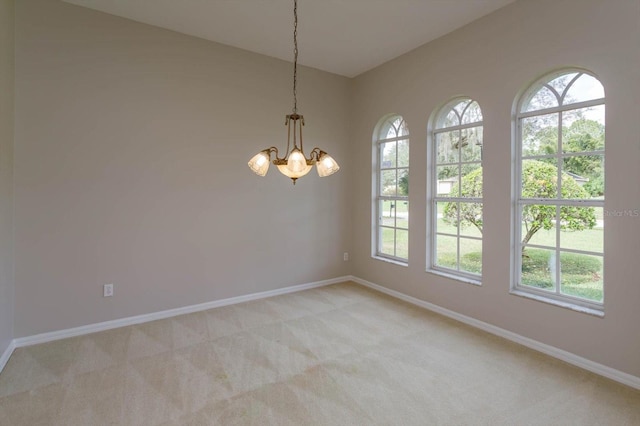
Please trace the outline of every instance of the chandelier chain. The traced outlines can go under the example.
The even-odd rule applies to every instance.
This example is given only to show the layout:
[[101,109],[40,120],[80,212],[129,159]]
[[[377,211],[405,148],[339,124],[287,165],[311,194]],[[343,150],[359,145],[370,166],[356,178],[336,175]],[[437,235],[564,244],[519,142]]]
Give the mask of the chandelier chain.
[[297,112],[297,64],[298,54],[297,31],[298,24],[297,5],[297,0],[294,0],[294,64],[293,87],[293,92],[294,100],[293,113],[296,114]]

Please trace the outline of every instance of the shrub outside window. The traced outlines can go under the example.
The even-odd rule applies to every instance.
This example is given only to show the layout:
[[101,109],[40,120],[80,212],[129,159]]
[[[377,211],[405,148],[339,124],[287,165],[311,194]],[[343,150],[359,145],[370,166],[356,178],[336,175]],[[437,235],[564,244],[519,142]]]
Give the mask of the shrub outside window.
[[564,70],[546,76],[532,85],[521,98],[517,108],[517,153],[515,181],[516,193],[514,245],[516,246],[513,289],[555,301],[601,310],[604,299],[603,257],[604,225],[603,220],[604,210],[605,100],[604,89],[600,82],[586,70]]

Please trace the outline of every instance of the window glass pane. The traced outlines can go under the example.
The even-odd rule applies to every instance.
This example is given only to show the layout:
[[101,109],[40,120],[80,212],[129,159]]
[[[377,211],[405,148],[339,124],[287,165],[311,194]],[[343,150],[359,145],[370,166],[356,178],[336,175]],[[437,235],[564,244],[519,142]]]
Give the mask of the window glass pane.
[[460,119],[457,114],[456,110],[451,109],[446,115],[441,116],[437,123],[436,128],[440,129],[441,128],[446,128],[456,126],[460,124]]
[[437,216],[435,232],[452,234],[457,235],[458,233],[457,224],[458,202],[437,202],[436,205]]
[[398,169],[398,196],[409,196],[409,169]]
[[460,231],[460,235],[477,237],[481,238],[482,234],[481,230],[483,226],[482,207],[482,203],[474,203],[460,202],[458,205],[459,212]]
[[396,148],[397,142],[389,142],[387,143],[383,143],[380,145],[381,155],[381,159],[380,168],[385,169],[396,168]]
[[603,252],[603,236],[604,230],[602,217],[603,209],[594,207],[572,207],[567,213],[571,213],[574,222],[565,221],[560,236],[560,247],[563,249],[568,249],[601,253]]
[[396,221],[396,227],[401,228],[408,229],[409,219],[408,201],[397,200],[395,201]]
[[529,99],[529,101],[524,103],[522,110],[524,112],[534,111],[553,107],[558,106],[558,100],[555,94],[547,87],[543,86]]
[[540,205],[526,205],[522,207],[521,222],[521,244],[532,244],[546,246],[552,248],[556,247],[556,240],[557,236],[556,231],[556,206]]
[[398,133],[396,128],[393,123],[389,123],[388,125],[383,128],[381,132],[380,139],[389,139],[397,137]]
[[602,209],[591,207],[561,206],[560,211],[561,223],[560,248],[588,251],[592,251],[601,253],[603,250],[603,232],[602,219],[597,219],[602,217]]
[[397,192],[397,185],[396,170],[394,169],[392,170],[385,170],[381,171],[380,194],[384,196],[395,196]]
[[454,131],[450,132],[436,133],[436,143],[437,149],[436,160],[437,164],[442,164],[458,162],[459,160],[459,151],[458,147],[460,140],[460,131]]
[[379,201],[379,209],[380,225],[394,227],[395,225],[396,212],[395,207],[395,201],[389,200]]
[[403,136],[408,136],[409,134],[408,128],[406,123],[403,119],[399,119],[397,123],[398,133],[398,137]]
[[470,273],[477,274],[482,274],[482,241],[473,239],[464,238],[460,238],[460,270]]
[[459,211],[460,207],[459,202],[454,201],[450,202],[439,202],[437,203],[439,215],[438,218],[438,226],[436,231],[440,233],[447,233],[457,235],[459,234],[458,229],[460,218]]
[[595,78],[587,74],[582,74],[569,88],[564,99],[563,104],[568,104],[586,101],[596,99],[605,98],[604,89],[601,83]]
[[436,191],[438,196],[443,197],[454,197],[459,195],[458,174],[459,170],[457,166],[438,166],[436,171],[438,178],[436,183],[437,185]]
[[521,285],[533,287],[545,290],[555,291],[556,271],[556,254],[555,250],[549,250],[533,248],[528,247],[524,249],[522,253],[521,274]]
[[395,230],[392,228],[387,228],[383,227],[379,229],[381,234],[380,240],[381,244],[380,253],[392,256],[396,255],[395,254]]
[[481,110],[477,102],[473,101],[469,105],[464,113],[462,117],[462,124],[481,122],[483,119]]
[[524,118],[521,120],[522,132],[522,156],[525,157],[529,156],[548,155],[556,154],[558,147],[558,133],[559,113],[549,114]]
[[600,199],[604,197],[604,155],[587,155],[585,156],[568,156],[563,159],[562,190],[562,198],[567,199]]
[[547,84],[554,89],[561,96],[565,91],[567,87],[571,82],[578,74],[576,71],[572,73],[564,74],[554,79]]
[[[482,168],[479,163],[474,163],[472,164],[465,164],[461,166],[462,177],[461,179],[462,189],[459,196],[474,198],[482,198],[483,184]],[[457,192],[454,187],[454,192]]]
[[531,205],[527,204],[522,207],[521,222],[521,243],[525,244],[529,243],[534,244],[548,245],[555,247],[556,243],[555,238],[555,232],[544,232],[547,231],[554,231],[556,224],[556,206],[550,205]]
[[401,140],[397,142],[398,146],[398,150],[397,157],[398,155],[397,167],[409,167],[409,140]]
[[603,150],[605,142],[605,109],[604,105],[600,105],[592,107],[572,110],[563,113],[562,142],[562,146],[563,152],[586,152]]
[[482,161],[482,143],[483,127],[481,126],[461,130],[461,161],[465,162],[476,161]]
[[603,300],[603,260],[601,256],[594,256],[565,252],[560,252],[561,274],[561,285],[560,289],[563,294],[571,295],[593,301],[600,302]]
[[462,117],[465,110],[467,106],[470,102],[473,102],[469,99],[465,99],[465,100],[459,102],[453,106],[453,110],[455,110],[456,111],[458,116]]
[[453,269],[457,269],[457,238],[448,236],[436,235],[436,255],[435,264],[438,266],[445,267]]
[[404,259],[408,259],[408,231],[399,229],[396,232],[396,252],[395,256]]
[[545,161],[537,160],[524,160],[522,163],[522,174],[521,197],[526,199],[529,198],[558,198],[558,188],[557,184],[558,178],[558,170],[555,164],[551,163],[556,161],[554,157]]

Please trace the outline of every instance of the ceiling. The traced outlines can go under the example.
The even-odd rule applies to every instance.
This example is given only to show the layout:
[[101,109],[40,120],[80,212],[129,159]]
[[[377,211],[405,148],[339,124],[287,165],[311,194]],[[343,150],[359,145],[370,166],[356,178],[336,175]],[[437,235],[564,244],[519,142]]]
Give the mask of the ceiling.
[[[510,0],[298,0],[298,18],[299,64],[350,77],[360,74],[460,27],[514,1]],[[289,61],[293,61],[293,0],[63,0],[67,2],[130,19]]]

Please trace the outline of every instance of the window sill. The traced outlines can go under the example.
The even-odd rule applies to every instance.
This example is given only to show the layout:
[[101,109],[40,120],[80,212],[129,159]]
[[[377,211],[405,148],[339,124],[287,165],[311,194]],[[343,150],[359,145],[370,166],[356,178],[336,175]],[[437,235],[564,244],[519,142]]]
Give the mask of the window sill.
[[464,276],[459,275],[452,273],[434,269],[427,269],[426,272],[436,275],[442,276],[448,278],[468,284],[476,285],[477,286],[481,286],[482,284],[480,280]]
[[378,260],[389,263],[394,264],[399,266],[408,267],[408,262],[405,262],[380,256],[376,255],[373,255],[372,258],[376,260]]
[[583,306],[575,304],[570,302],[562,301],[540,295],[530,293],[522,290],[514,289],[510,291],[510,294],[534,300],[553,305],[578,312],[587,314],[592,315],[598,317],[604,317],[604,311],[597,309]]

